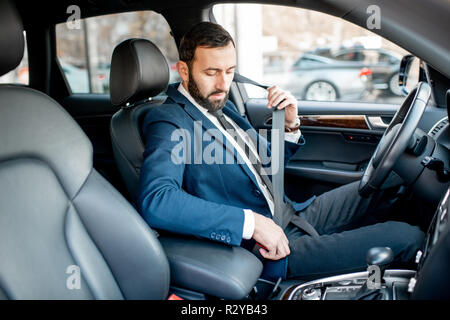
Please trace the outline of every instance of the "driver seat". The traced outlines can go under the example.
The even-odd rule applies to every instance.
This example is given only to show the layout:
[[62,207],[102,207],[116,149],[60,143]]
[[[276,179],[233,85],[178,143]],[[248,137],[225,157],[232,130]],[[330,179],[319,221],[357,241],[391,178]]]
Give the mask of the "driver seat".
[[145,143],[141,130],[143,120],[148,110],[163,103],[166,98],[154,99],[157,95],[166,90],[169,82],[169,65],[161,52],[150,40],[133,38],[122,42],[115,47],[112,56],[110,76],[110,89],[111,103],[116,106],[121,106],[121,109],[114,114],[111,120],[110,129],[111,139],[114,156],[119,170],[132,201],[135,202],[138,193],[140,170],[143,160],[143,154],[145,150]]
[[[59,104],[46,95],[30,88],[11,85],[0,85],[0,258],[0,299],[165,299],[169,293],[170,274],[168,261],[162,247],[153,232],[134,209],[93,167],[93,152],[91,142],[72,118]],[[14,69],[22,60],[24,49],[23,27],[17,11],[10,1],[0,0],[0,76]]]

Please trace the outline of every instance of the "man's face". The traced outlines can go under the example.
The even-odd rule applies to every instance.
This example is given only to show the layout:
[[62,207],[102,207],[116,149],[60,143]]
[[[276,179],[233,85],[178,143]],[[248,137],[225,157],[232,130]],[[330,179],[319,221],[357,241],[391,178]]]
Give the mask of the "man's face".
[[188,90],[192,97],[201,105],[207,109],[214,111],[222,108],[225,104],[228,98],[229,91],[234,75],[236,64],[236,52],[231,40],[226,47],[211,48],[197,47],[195,53],[194,58],[189,69],[188,86]]

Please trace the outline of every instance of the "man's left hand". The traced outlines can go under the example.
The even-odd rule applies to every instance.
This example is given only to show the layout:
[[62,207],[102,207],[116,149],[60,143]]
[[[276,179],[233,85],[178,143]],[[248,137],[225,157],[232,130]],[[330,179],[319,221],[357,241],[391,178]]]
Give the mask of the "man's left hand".
[[296,120],[298,111],[297,110],[297,100],[291,93],[280,88],[276,86],[271,86],[273,87],[268,88],[268,108],[276,107],[277,105],[277,109],[285,108],[285,125],[288,127],[294,127]]

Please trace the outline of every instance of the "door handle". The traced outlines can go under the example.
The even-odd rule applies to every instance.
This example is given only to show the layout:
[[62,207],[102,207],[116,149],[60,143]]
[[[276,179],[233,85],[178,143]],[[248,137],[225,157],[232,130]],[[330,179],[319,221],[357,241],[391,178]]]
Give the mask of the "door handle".
[[384,122],[380,116],[366,116],[367,122],[368,125],[370,129],[386,129],[389,125]]

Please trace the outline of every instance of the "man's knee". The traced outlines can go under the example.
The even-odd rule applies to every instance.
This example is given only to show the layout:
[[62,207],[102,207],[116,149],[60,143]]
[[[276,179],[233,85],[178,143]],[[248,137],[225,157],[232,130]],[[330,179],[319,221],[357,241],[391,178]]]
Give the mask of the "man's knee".
[[402,222],[394,221],[385,222],[388,226],[388,232],[390,232],[393,237],[393,246],[396,248],[392,248],[396,254],[398,259],[404,261],[411,260],[415,255],[417,251],[422,247],[425,235],[423,231],[419,227],[410,225],[406,223]]
[[404,222],[396,221],[387,221],[389,222],[385,222],[390,225],[390,230],[394,233],[399,235],[405,242],[410,243],[415,243],[422,242],[424,237],[424,234],[419,227],[410,225],[410,224]]

